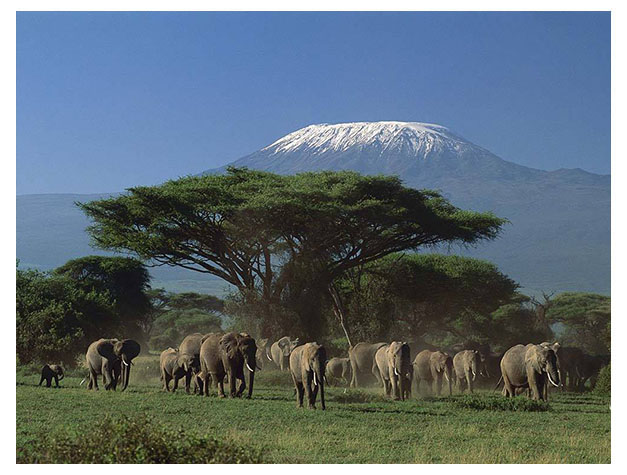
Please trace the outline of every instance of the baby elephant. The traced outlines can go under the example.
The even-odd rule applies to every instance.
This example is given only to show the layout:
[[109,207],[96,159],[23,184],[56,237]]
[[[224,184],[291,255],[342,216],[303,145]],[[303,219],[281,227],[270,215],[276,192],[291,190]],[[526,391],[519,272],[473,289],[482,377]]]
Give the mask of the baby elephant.
[[39,384],[40,387],[44,380],[46,381],[46,387],[51,387],[51,383],[53,378],[55,381],[56,387],[59,387],[59,380],[62,380],[64,377],[64,373],[63,368],[59,365],[54,364],[50,365],[46,364],[41,371],[41,378]]
[[[178,387],[178,381],[182,378],[191,378],[194,364],[194,359],[192,355],[186,354],[180,354],[179,351],[169,347],[168,349],[163,351],[160,356],[160,362],[161,378],[164,384],[164,390],[170,392],[169,384],[172,379],[174,379],[174,383],[172,392],[175,392]],[[189,388],[189,383],[185,385]]]

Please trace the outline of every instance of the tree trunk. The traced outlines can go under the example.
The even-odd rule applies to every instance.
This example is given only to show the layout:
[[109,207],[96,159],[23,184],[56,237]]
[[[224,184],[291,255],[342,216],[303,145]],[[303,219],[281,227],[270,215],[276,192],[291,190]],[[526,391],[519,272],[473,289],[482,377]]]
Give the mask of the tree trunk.
[[332,299],[334,313],[338,319],[343,330],[350,348],[354,347],[353,346],[346,326],[345,319],[345,315],[342,303],[339,295],[333,283],[330,283],[328,289]]

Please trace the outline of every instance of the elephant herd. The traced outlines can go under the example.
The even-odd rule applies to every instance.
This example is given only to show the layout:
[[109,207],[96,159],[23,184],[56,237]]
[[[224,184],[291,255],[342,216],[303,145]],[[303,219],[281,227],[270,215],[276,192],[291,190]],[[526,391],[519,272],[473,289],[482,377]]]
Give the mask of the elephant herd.
[[[534,399],[547,400],[550,386],[582,391],[588,379],[593,384],[601,368],[609,363],[609,357],[588,355],[577,348],[543,342],[539,344],[515,345],[502,354],[495,354],[484,348],[445,350],[432,347],[420,348],[401,341],[371,343],[361,342],[350,348],[347,356],[328,359],[325,347],[314,342],[299,344],[298,338],[283,337],[271,344],[265,339],[256,340],[247,333],[195,333],[185,337],[178,348],[168,348],[161,353],[159,363],[164,392],[176,391],[180,380],[184,380],[185,390],[201,395],[209,396],[211,386],[215,387],[219,397],[226,397],[224,385],[227,381],[229,397],[241,397],[247,389],[246,398],[252,398],[255,373],[268,363],[283,371],[289,371],[293,381],[298,406],[302,407],[306,399],[309,408],[314,408],[319,394],[321,407],[325,409],[324,384],[344,384],[351,387],[362,387],[375,382],[382,388],[385,395],[397,400],[404,400],[411,397],[413,387],[419,392],[423,382],[427,390],[439,396],[445,383],[451,396],[454,384],[459,392],[472,392],[479,381],[491,383],[498,379],[495,389],[503,382],[503,396],[511,397],[526,391],[528,396]],[[86,355],[86,364],[89,371],[88,389],[97,390],[100,376],[106,390],[115,390],[120,382],[124,391],[128,387],[132,360],[140,354],[140,343],[131,339],[102,339],[89,344]],[[48,387],[63,378],[63,368],[59,365],[44,365],[39,385],[45,380]]]

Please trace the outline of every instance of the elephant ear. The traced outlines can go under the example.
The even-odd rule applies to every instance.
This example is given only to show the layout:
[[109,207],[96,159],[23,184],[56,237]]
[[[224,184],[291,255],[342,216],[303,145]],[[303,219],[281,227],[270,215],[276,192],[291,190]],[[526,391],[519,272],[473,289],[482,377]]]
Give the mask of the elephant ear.
[[118,358],[114,352],[114,343],[110,340],[102,340],[96,347],[98,354],[108,360],[112,360]]
[[540,353],[536,347],[535,347],[526,353],[525,358],[525,362],[531,366],[537,373],[542,373],[542,369],[539,361],[540,357]]
[[238,348],[238,341],[231,335],[227,334],[220,339],[219,344],[220,348],[226,353],[229,358],[234,358]]
[[115,345],[115,353],[119,355],[125,354],[128,359],[131,360],[138,356],[141,350],[141,346],[137,341],[130,339],[126,339],[119,342]]

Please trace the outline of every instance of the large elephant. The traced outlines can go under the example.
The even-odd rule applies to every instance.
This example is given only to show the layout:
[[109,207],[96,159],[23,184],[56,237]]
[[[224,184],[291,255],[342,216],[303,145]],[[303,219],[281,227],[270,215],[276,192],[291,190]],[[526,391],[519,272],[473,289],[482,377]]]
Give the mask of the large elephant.
[[351,365],[352,377],[350,386],[353,387],[365,386],[370,375],[374,376],[378,383],[382,384],[378,370],[375,361],[375,353],[383,346],[387,344],[385,342],[371,343],[361,342],[350,348],[348,352]]
[[326,365],[326,374],[328,383],[339,381],[343,380],[346,384],[350,384],[351,374],[351,367],[349,358],[342,358],[334,357],[329,360]]
[[135,340],[129,339],[121,340],[103,338],[92,343],[88,348],[86,355],[86,361],[89,372],[90,380],[88,388],[98,390],[97,377],[102,374],[104,386],[106,390],[115,390],[117,386],[120,376],[123,384],[122,390],[126,389],[128,385],[130,374],[130,367],[134,358],[139,355],[141,348],[139,344]]
[[64,371],[62,366],[54,364],[50,365],[46,364],[42,369],[41,374],[41,378],[39,384],[40,387],[44,380],[46,381],[46,387],[51,387],[51,383],[54,378],[56,387],[59,387],[59,381],[64,378]]
[[194,357],[186,353],[181,355],[180,351],[172,348],[168,348],[161,353],[160,358],[160,366],[161,378],[164,384],[164,390],[168,392],[170,391],[169,384],[173,378],[174,382],[172,392],[175,392],[178,387],[178,382],[181,378],[185,378],[186,382],[191,376],[192,372],[192,367],[194,363]]
[[466,385],[470,393],[473,393],[474,384],[477,374],[481,372],[481,366],[482,366],[480,353],[476,350],[463,350],[457,353],[456,353],[453,359],[453,363],[455,374],[456,387],[463,393]]
[[[224,335],[216,334],[209,334],[202,344],[200,352],[201,368],[203,375],[204,394],[209,397],[210,378],[218,387],[219,397],[225,397],[224,388],[224,377],[228,375],[231,397],[240,397],[246,388],[244,366],[248,369],[249,375],[248,398],[252,397],[254,378],[256,367],[256,356],[257,348],[254,340],[249,334],[232,332]],[[236,380],[241,380],[240,386],[236,390]]]
[[509,397],[516,396],[516,389],[529,388],[531,398],[537,400],[545,400],[546,377],[553,386],[558,387],[560,382],[555,352],[547,346],[532,344],[525,345],[519,344],[507,350],[501,361],[501,369],[504,385],[504,396]]
[[185,376],[185,389],[188,394],[190,391],[190,383],[193,377],[197,381],[195,387],[199,387],[201,395],[203,393],[202,386],[198,384],[198,374],[200,371],[200,349],[205,338],[212,334],[193,333],[193,334],[188,335],[184,338],[179,347],[179,353],[191,356],[192,360],[192,370],[190,374]]
[[449,395],[452,395],[453,365],[453,359],[446,353],[439,351],[424,350],[417,355],[413,363],[414,373],[414,377],[417,389],[419,392],[421,380],[427,383],[431,383],[433,392],[436,396],[441,394],[443,379],[447,379],[449,390]]
[[311,342],[297,347],[291,352],[289,360],[289,368],[295,387],[298,407],[303,407],[303,397],[306,396],[309,408],[314,409],[317,396],[319,389],[320,393],[321,409],[326,410],[324,394],[325,368],[327,359],[325,347],[314,342]]
[[381,346],[375,354],[375,363],[381,379],[384,385],[384,392],[386,396],[390,396],[397,400],[404,400],[407,393],[406,385],[411,383],[407,376],[411,374],[411,366],[410,349],[406,342],[395,341],[387,345]]
[[289,367],[289,357],[291,353],[298,344],[299,340],[298,338],[292,339],[288,336],[284,336],[272,344],[270,350],[270,355],[272,360],[281,371],[286,371]]

